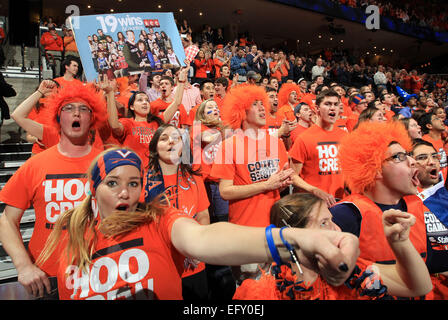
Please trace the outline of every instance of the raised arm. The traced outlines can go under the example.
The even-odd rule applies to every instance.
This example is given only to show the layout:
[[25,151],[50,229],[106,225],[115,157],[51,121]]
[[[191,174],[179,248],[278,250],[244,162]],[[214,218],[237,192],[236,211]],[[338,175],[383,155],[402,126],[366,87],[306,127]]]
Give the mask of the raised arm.
[[179,106],[182,102],[183,95],[186,81],[187,81],[187,77],[190,66],[189,62],[185,59],[186,66],[181,68],[179,75],[178,83],[176,88],[173,102],[169,105],[163,113],[163,118],[166,124],[167,123],[172,119],[172,118],[176,112],[178,110]]
[[123,126],[119,120],[115,98],[115,90],[116,82],[108,80],[107,75],[102,78],[100,76],[98,83],[99,88],[104,91],[107,103],[108,121],[114,135],[119,137],[123,134],[124,130]]
[[11,118],[24,130],[31,135],[35,137],[40,140],[42,140],[43,134],[43,125],[33,120],[28,118],[28,116],[31,111],[41,98],[50,93],[56,88],[56,84],[50,80],[45,80],[40,83],[39,88],[18,106],[11,115]]
[[388,265],[374,264],[378,269],[383,282],[388,288],[388,293],[392,295],[404,297],[415,297],[424,295],[432,290],[432,282],[426,264],[409,239],[410,227],[415,224],[416,219],[412,214],[393,209],[391,209],[384,212],[382,217],[384,232],[388,241],[389,245],[393,251],[396,258],[396,265]]

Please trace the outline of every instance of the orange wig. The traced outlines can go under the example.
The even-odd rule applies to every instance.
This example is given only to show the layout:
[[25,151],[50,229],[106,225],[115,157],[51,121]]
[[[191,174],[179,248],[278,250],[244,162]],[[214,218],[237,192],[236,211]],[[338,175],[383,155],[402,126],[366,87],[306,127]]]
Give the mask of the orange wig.
[[377,173],[382,172],[382,165],[386,157],[386,152],[389,146],[393,142],[399,143],[408,153],[412,148],[412,143],[407,131],[402,123],[397,121],[380,123],[364,122],[359,125],[359,127],[346,136],[341,140],[338,155],[344,180],[352,193],[361,193],[374,187],[375,179]]
[[300,92],[300,88],[297,84],[293,83],[283,83],[278,93],[278,103],[279,107],[281,107],[288,103],[291,92],[295,91],[298,95]]
[[224,99],[222,109],[222,122],[234,129],[241,128],[241,124],[246,118],[246,111],[250,109],[253,103],[258,100],[262,101],[265,108],[265,112],[267,115],[270,111],[270,106],[267,94],[263,87],[254,85],[242,84],[234,87],[227,93]]
[[60,88],[54,93],[46,99],[46,108],[42,110],[46,113],[44,118],[48,124],[57,128],[60,129],[59,118],[62,107],[72,102],[83,102],[89,107],[92,112],[91,126],[97,129],[103,126],[107,120],[108,115],[106,101],[102,92],[97,90],[97,88],[91,83],[86,84],[82,83],[75,83]]

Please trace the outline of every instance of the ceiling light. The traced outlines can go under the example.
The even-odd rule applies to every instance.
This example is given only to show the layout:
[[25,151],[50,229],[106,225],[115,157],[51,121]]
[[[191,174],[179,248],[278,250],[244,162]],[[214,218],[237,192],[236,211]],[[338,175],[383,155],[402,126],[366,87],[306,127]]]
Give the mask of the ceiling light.
[[114,9],[110,9],[110,12],[114,12]]
[[183,12],[183,9],[179,9],[179,12]]
[[204,14],[201,12],[198,14],[201,16]]
[[91,5],[89,5],[86,7],[90,9],[91,7]]
[[158,5],[159,10],[161,8],[163,7],[160,5]]

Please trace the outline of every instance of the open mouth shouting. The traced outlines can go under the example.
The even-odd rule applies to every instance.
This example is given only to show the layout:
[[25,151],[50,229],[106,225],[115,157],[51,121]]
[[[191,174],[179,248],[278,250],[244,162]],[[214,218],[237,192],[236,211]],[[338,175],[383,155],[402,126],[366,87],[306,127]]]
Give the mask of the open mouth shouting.
[[129,207],[129,205],[128,204],[120,203],[121,204],[117,205],[115,209],[119,211],[128,211]]
[[433,179],[438,179],[438,170],[435,168],[431,169],[428,173],[430,178]]
[[81,125],[80,121],[76,120],[72,122],[72,129],[76,131],[82,130],[81,129]]

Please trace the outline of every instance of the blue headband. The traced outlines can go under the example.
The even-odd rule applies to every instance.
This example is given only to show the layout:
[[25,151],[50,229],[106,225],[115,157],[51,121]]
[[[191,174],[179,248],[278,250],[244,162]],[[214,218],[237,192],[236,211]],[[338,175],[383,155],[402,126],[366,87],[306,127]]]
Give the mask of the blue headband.
[[136,154],[132,151],[125,149],[119,149],[117,150],[113,150],[106,153],[101,157],[97,161],[92,171],[91,183],[90,188],[93,196],[98,186],[112,170],[119,166],[130,165],[134,166],[140,171],[141,177],[143,177],[142,166],[141,158]]

